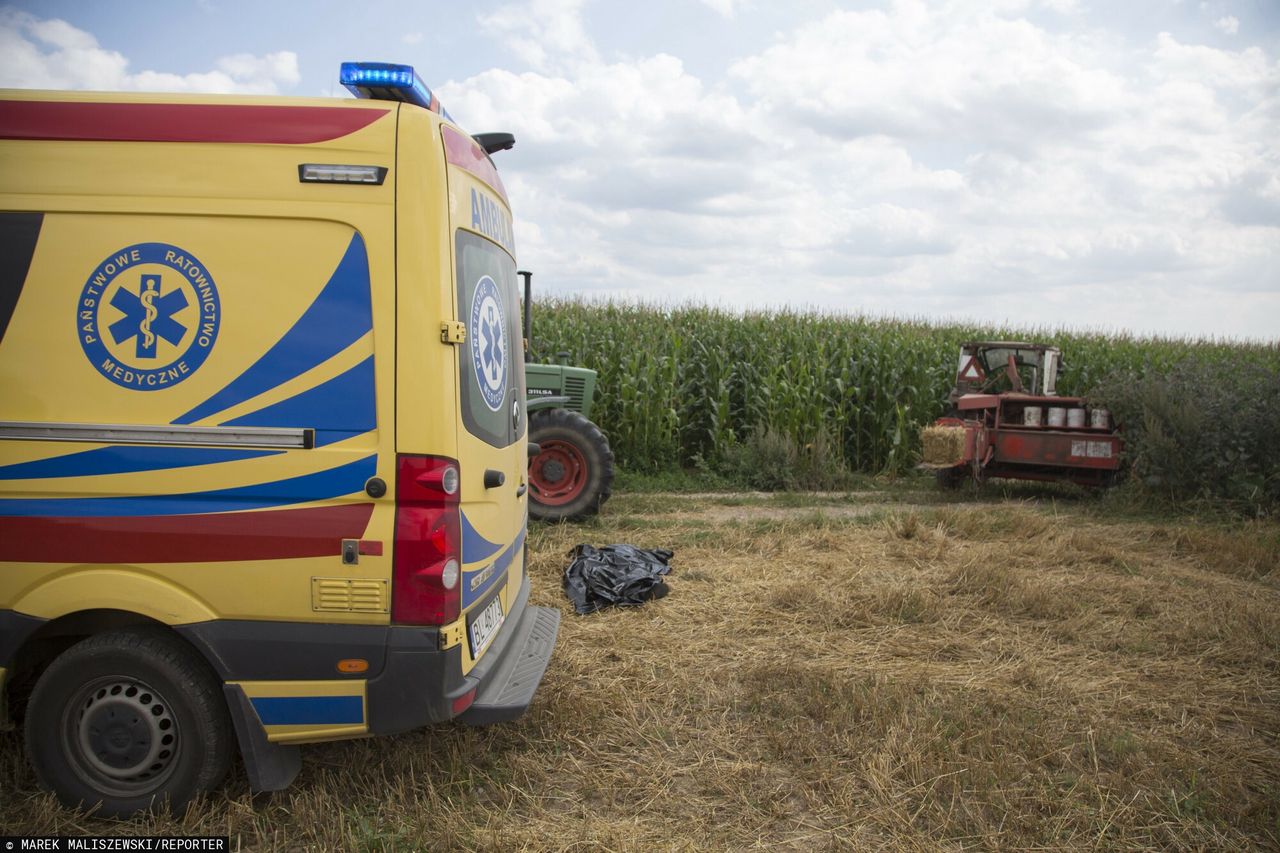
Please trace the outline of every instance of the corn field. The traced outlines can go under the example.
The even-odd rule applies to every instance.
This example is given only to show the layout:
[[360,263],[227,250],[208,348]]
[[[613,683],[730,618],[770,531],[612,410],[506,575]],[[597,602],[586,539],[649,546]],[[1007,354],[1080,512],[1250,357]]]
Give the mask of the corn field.
[[1105,378],[1121,370],[1140,376],[1160,375],[1188,358],[1220,369],[1225,382],[1240,361],[1262,365],[1280,380],[1280,344],[1184,340],[1056,330],[944,325],[918,321],[782,311],[738,314],[710,307],[665,307],[576,301],[552,301],[534,306],[533,356],[542,359],[567,350],[575,363],[598,370],[600,378],[593,418],[606,431],[620,465],[635,471],[659,471],[700,462],[713,467],[753,435],[767,429],[802,446],[818,441],[830,448],[847,469],[871,473],[904,471],[918,460],[919,428],[943,413],[962,341],[978,339],[1030,341],[1058,345],[1065,355],[1057,390],[1064,395],[1086,394]]

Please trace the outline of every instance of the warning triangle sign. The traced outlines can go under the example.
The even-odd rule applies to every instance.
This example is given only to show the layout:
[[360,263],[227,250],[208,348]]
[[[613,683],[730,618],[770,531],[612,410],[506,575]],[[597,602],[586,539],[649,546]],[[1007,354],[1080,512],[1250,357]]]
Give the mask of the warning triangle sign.
[[983,379],[985,375],[981,367],[974,356],[970,355],[961,368],[959,375],[959,379],[970,381],[979,381]]

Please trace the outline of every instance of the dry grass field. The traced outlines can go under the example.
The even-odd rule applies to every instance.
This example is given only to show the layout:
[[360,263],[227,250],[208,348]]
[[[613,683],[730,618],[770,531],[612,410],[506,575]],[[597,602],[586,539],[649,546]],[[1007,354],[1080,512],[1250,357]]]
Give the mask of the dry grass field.
[[[37,789],[14,733],[0,735],[0,822],[7,833],[227,833],[244,849],[826,850],[831,849],[1276,849],[1280,839],[1280,525],[1110,516],[1096,500],[1014,488],[972,500],[904,492],[812,497],[621,495],[596,523],[530,529],[534,603],[559,607],[565,616],[557,650],[534,707],[519,723],[477,730],[451,725],[401,736],[311,747],[294,788],[276,796],[250,797],[241,775],[183,816],[111,824],[65,810]],[[581,541],[674,548],[670,596],[639,608],[575,617],[558,585],[567,550]]]

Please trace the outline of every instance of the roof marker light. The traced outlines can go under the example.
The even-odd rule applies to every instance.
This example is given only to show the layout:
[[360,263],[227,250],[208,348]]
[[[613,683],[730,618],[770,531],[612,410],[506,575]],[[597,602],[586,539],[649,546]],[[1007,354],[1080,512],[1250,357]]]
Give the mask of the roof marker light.
[[452,120],[439,101],[416,73],[412,66],[377,62],[345,62],[341,65],[339,82],[359,98],[407,102],[440,114],[446,118]]

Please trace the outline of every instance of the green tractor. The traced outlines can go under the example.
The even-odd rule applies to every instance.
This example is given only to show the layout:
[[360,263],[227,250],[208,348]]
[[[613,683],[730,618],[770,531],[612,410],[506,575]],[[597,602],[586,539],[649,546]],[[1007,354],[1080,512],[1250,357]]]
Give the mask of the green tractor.
[[529,441],[538,447],[529,460],[529,513],[532,518],[546,521],[577,520],[594,515],[610,496],[614,474],[614,458],[605,434],[589,419],[598,372],[585,368],[568,366],[569,352],[557,353],[557,364],[531,363],[531,272],[519,271],[524,283],[524,332],[526,359],[527,408],[529,423]]

